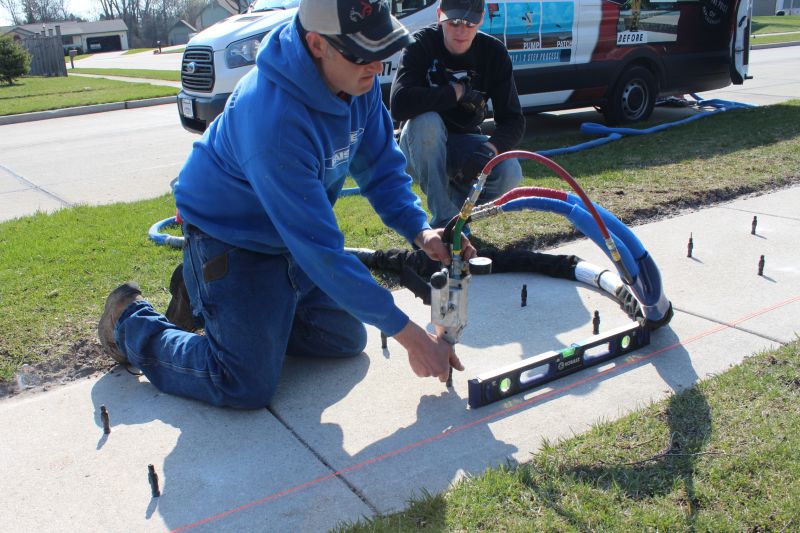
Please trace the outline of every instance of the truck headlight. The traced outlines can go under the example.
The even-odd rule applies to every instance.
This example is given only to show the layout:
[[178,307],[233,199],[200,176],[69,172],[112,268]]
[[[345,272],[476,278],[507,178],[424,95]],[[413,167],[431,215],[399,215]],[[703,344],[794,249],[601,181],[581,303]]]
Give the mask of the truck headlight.
[[227,46],[225,52],[225,61],[228,68],[235,68],[254,64],[257,51],[262,40],[267,34],[264,33],[234,42]]

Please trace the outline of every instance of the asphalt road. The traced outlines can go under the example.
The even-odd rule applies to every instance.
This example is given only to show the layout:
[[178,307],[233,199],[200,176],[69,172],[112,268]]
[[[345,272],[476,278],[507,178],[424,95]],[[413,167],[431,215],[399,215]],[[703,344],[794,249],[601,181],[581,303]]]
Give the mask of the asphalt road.
[[197,136],[185,132],[180,125],[177,109],[174,104],[118,111],[0,126],[0,220],[6,220],[44,210],[48,211],[80,203],[99,204],[133,201],[158,196],[169,191],[169,183],[176,176]]
[[[0,221],[31,214],[39,210],[47,211],[80,203],[97,204],[131,201],[158,196],[169,191],[169,184],[179,170],[197,136],[182,130],[175,104],[0,126]],[[755,77],[742,85],[701,94],[705,98],[720,98],[760,105],[773,104],[800,96],[800,47],[787,47],[751,51],[751,74]],[[528,117],[528,130],[533,135],[549,135],[555,132],[574,131],[584,122],[602,122],[602,117],[593,110],[579,110],[570,112],[544,113]],[[658,120],[679,118],[692,112],[686,109],[658,108],[653,117]]]
[[[75,66],[79,68],[112,68],[135,69],[166,70],[180,71],[183,52],[155,54],[147,52],[132,54],[127,54],[123,51],[95,54],[75,62]],[[183,49],[183,45],[174,47],[162,48],[162,51]]]

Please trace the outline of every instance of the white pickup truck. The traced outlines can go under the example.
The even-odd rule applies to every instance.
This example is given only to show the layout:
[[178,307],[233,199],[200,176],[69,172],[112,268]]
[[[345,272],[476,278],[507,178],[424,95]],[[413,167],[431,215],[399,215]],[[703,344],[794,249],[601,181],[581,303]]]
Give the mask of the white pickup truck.
[[[529,0],[487,1],[481,30],[503,41],[511,54],[517,88],[523,108],[529,112],[597,106],[611,125],[647,119],[658,96],[704,91],[742,83],[747,78],[752,0]],[[227,18],[196,35],[185,48],[181,69],[182,89],[178,96],[178,108],[182,124],[189,131],[201,133],[220,112],[238,80],[254,66],[256,53],[262,40],[276,26],[294,16],[300,0],[255,0],[246,13]],[[392,12],[412,31],[436,23],[438,0],[382,0],[391,3]],[[399,61],[399,52],[384,62],[380,82],[386,97]]]

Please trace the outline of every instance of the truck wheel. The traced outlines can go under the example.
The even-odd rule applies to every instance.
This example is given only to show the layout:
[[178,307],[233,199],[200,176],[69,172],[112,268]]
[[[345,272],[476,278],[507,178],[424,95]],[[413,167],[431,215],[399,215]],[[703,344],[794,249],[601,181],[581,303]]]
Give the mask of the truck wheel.
[[647,119],[651,114],[655,104],[657,93],[655,77],[648,69],[640,66],[634,66],[625,70],[620,77],[609,95],[607,104],[602,108],[607,124],[611,126],[639,121]]

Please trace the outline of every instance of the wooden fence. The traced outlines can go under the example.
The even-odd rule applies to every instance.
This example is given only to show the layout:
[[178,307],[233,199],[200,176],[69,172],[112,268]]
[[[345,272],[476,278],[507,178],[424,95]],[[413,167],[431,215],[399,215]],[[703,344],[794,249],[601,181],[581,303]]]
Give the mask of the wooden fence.
[[57,35],[43,36],[45,35],[38,35],[32,38],[23,39],[21,42],[31,55],[31,68],[29,74],[37,76],[67,76],[67,73],[62,42],[62,38],[59,31]]

